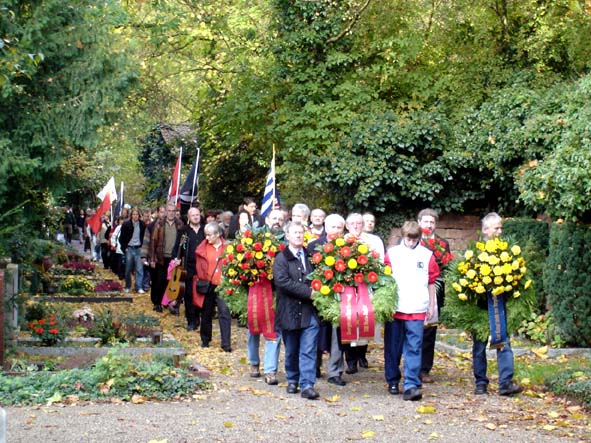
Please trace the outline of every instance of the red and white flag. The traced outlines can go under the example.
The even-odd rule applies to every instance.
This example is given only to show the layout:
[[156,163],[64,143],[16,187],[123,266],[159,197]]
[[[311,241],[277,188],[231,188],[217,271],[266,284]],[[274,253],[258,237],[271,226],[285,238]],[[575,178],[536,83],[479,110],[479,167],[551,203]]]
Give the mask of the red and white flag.
[[101,225],[101,217],[105,214],[111,210],[111,206],[113,202],[117,200],[117,194],[115,186],[115,181],[113,176],[96,196],[103,201],[102,202],[97,209],[95,214],[89,219],[88,224],[95,235],[100,231]]
[[182,148],[181,146],[177,161],[174,169],[170,187],[169,186],[168,198],[168,202],[174,202],[176,207],[180,207],[179,193],[182,156]]

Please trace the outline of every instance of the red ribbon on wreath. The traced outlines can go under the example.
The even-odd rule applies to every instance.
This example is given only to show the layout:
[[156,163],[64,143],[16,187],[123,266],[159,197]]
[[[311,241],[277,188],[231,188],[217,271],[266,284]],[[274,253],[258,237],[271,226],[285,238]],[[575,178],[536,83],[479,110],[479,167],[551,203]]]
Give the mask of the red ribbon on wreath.
[[341,341],[345,343],[355,341],[361,338],[373,338],[375,333],[375,318],[373,306],[371,302],[368,289],[366,283],[360,283],[356,288],[352,286],[346,286],[341,296],[341,314],[340,318],[341,336]]
[[267,279],[263,279],[249,287],[247,306],[247,321],[249,330],[251,334],[262,334],[266,339],[275,340],[277,337],[274,326],[275,322],[275,313],[273,307],[273,296],[271,282]]

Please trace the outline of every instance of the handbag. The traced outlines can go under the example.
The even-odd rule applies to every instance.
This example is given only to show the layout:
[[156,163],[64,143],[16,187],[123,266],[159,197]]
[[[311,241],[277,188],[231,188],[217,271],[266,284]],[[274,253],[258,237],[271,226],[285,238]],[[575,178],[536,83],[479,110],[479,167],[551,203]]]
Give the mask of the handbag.
[[195,286],[196,291],[201,294],[205,295],[209,293],[211,282],[206,280],[197,280]]
[[194,305],[200,308],[203,307],[204,300],[205,296],[209,294],[213,286],[210,281],[214,274],[219,262],[217,259],[213,272],[211,273],[210,280],[199,280],[196,274],[193,278],[192,291],[192,300]]

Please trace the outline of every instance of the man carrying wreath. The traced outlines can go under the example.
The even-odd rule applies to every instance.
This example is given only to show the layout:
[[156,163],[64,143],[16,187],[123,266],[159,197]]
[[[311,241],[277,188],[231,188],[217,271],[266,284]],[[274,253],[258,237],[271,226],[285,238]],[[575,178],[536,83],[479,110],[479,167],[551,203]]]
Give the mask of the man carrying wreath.
[[[510,396],[521,392],[523,388],[513,381],[514,371],[514,357],[508,336],[502,346],[497,348],[497,363],[499,375],[499,395]],[[487,370],[486,350],[487,342],[478,339],[475,333],[473,336],[473,344],[472,348],[473,364],[473,371],[475,378],[475,394],[480,395],[487,394],[487,389],[489,382],[486,374]],[[502,219],[497,213],[493,212],[486,215],[482,220],[482,232],[484,241],[491,240],[501,235],[502,231]],[[504,322],[500,329],[507,331],[506,319],[506,315],[501,315],[500,320]],[[502,310],[504,311],[506,305],[502,304]]]
[[288,246],[276,256],[273,266],[274,281],[277,299],[276,328],[281,330],[285,346],[285,369],[288,386],[287,393],[294,394],[301,388],[301,397],[312,400],[320,396],[314,388],[316,380],[316,354],[319,329],[319,322],[316,311],[312,302],[312,289],[306,275],[312,271],[312,266],[303,247],[304,239],[304,228],[301,223],[288,222],[285,229]]

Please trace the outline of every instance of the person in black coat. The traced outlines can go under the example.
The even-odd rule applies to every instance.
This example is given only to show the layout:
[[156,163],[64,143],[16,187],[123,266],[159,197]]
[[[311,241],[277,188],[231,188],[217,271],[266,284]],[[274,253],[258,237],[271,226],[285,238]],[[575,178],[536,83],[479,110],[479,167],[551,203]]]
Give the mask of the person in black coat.
[[312,266],[303,247],[304,237],[304,226],[298,223],[291,222],[286,225],[285,229],[288,246],[276,256],[273,268],[274,281],[276,293],[276,328],[281,330],[285,346],[285,371],[288,384],[287,392],[291,394],[296,393],[301,388],[301,397],[313,400],[320,396],[314,388],[316,380],[316,354],[319,329],[319,322],[317,314],[312,302],[312,289],[306,275],[312,271]]
[[121,249],[126,259],[125,277],[126,283],[125,291],[129,292],[131,288],[131,270],[135,268],[135,284],[137,293],[144,293],[143,286],[143,263],[141,257],[141,249],[146,227],[145,223],[141,219],[141,215],[139,209],[135,208],[131,212],[131,218],[122,224],[119,240]]

